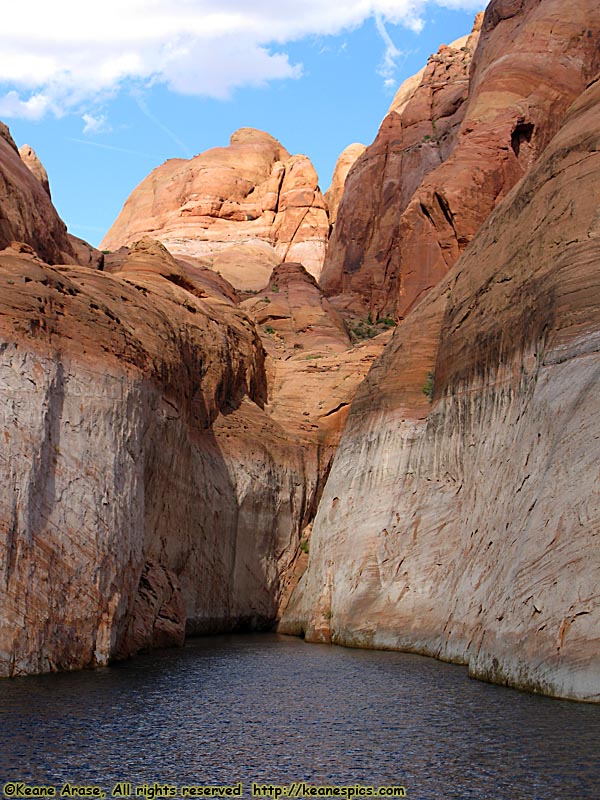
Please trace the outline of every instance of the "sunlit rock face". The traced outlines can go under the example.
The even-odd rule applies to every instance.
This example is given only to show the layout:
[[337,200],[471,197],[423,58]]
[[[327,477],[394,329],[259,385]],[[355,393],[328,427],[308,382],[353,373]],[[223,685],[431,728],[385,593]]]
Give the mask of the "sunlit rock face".
[[[318,277],[322,269],[329,232],[329,222],[325,202],[318,185],[318,177],[309,159],[302,155],[291,156],[281,144],[268,134],[254,129],[244,128],[233,134],[229,146],[209,150],[189,160],[171,159],[153,171],[132,193],[101,245],[103,249],[115,250],[148,235],[159,240],[174,254],[207,259],[207,264],[219,271],[215,259],[227,260],[229,272],[223,273],[237,288],[264,288],[274,265],[283,261],[301,262],[313,276]],[[249,248],[245,259],[244,246]]]
[[521,182],[494,211],[450,274],[408,315],[362,385],[354,401],[313,528],[308,567],[284,615],[281,631],[304,633],[309,640],[414,651],[469,665],[472,676],[546,694],[596,702],[600,699],[600,497],[598,493],[600,354],[600,222],[598,216],[600,173],[600,82],[596,79],[572,106],[558,132]]
[[332,179],[331,185],[325,194],[325,198],[328,208],[330,224],[334,226],[336,221],[339,208],[348,174],[360,156],[363,155],[366,149],[365,145],[358,143],[353,143],[344,149],[337,160]]
[[23,162],[34,176],[39,181],[50,198],[51,196],[48,175],[46,170],[34,150],[30,145],[24,144],[18,150],[20,156]]
[[556,132],[568,108],[600,69],[598,37],[600,10],[595,0],[582,0],[571,5],[568,14],[561,0],[492,0],[484,16],[479,15],[471,36],[440,48],[421,72],[401,87],[375,141],[349,172],[321,279],[326,294],[340,308],[353,296],[375,315],[392,314],[402,318],[436,285],[456,262],[489,214],[537,159]]
[[0,248],[5,248],[13,241],[23,242],[32,247],[36,254],[49,263],[75,263],[75,255],[64,224],[55,209],[50,198],[48,186],[43,185],[44,169],[35,155],[24,154],[24,161],[5,124],[0,123]]

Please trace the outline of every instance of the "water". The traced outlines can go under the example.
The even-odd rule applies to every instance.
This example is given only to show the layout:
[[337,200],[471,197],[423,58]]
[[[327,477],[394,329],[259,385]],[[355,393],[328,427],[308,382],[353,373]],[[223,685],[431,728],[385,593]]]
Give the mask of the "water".
[[271,635],[202,638],[189,642],[183,650],[160,651],[105,670],[0,681],[0,782],[19,780],[37,784],[96,783],[109,791],[118,780],[153,783],[192,784],[244,783],[244,796],[249,796],[252,781],[280,784],[301,781],[318,785],[402,785],[412,800],[550,800],[598,800],[600,796],[600,707],[534,696],[470,680],[465,669],[409,654],[354,650],[308,644],[296,639]]

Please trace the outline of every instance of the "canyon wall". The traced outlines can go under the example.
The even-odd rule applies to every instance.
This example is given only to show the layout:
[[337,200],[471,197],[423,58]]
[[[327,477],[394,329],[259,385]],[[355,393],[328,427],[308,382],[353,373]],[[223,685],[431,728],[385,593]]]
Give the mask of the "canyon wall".
[[175,258],[159,243],[145,238],[127,251],[108,258],[105,272],[86,266],[47,266],[28,245],[15,243],[0,253],[0,416],[2,431],[0,454],[0,573],[3,586],[0,619],[0,676],[98,666],[152,647],[182,644],[186,635],[266,627],[276,622],[282,595],[294,577],[301,539],[312,520],[352,396],[383,344],[366,345],[353,351],[343,325],[302,265],[283,264],[264,298],[255,294],[244,307],[232,286],[210,270]]
[[4,593],[0,617],[0,675],[11,675],[101,664],[151,646],[182,643],[185,634],[271,625],[277,614],[282,575],[295,555],[302,531],[314,513],[322,465],[317,436],[298,442],[265,411],[267,392],[264,351],[253,323],[237,305],[220,296],[155,243],[141,242],[113,275],[77,266],[50,268],[23,244],[0,253],[1,308],[0,345],[2,444],[0,460],[0,568]]
[[104,255],[69,235],[53,208],[46,173],[30,147],[19,153],[6,128],[0,129],[0,176],[4,182],[0,247],[0,514],[0,676],[95,666],[157,646],[178,645],[188,635],[272,626],[317,641],[414,651],[469,665],[475,677],[561,697],[600,701],[600,497],[598,493],[600,344],[600,138],[600,10],[591,0],[579,0],[566,12],[559,0],[493,0],[468,37],[441,48],[399,91],[373,146],[353,145],[342,154],[326,199],[308,158],[291,155],[269,134],[246,128],[234,133],[229,146],[161,165],[133,192],[102,246],[113,251]]
[[557,130],[566,111],[600,68],[600,11],[595,0],[579,0],[566,10],[561,0],[492,0],[483,18],[478,16],[471,36],[439,49],[424,70],[401,87],[376,139],[350,171],[320,281],[326,293],[339,308],[358,300],[375,316],[389,314],[402,318],[452,267],[493,209],[532,165]]
[[560,130],[524,178],[491,215],[453,270],[405,319],[355,397],[313,528],[308,567],[285,613],[280,631],[304,634],[308,640],[413,651],[468,665],[472,676],[546,694],[596,702],[600,700],[600,501],[598,486],[600,455],[600,272],[600,80],[596,79],[572,106]]

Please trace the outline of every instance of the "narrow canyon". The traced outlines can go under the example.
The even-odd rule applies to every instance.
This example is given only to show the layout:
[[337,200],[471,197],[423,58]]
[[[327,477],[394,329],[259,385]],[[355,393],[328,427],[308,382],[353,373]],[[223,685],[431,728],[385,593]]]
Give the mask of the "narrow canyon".
[[132,193],[98,249],[71,235],[53,205],[50,177],[29,145],[17,147],[7,127],[0,124],[0,676],[98,667],[152,648],[182,645],[187,635],[274,629],[315,642],[415,652],[466,665],[472,677],[556,697],[600,703],[600,8],[595,0],[578,0],[567,10],[560,0],[493,0],[462,39],[440,47],[420,72],[401,85],[372,145],[351,144],[341,153],[329,191],[323,192],[309,157],[291,153],[267,132],[242,127],[226,145],[157,166]]

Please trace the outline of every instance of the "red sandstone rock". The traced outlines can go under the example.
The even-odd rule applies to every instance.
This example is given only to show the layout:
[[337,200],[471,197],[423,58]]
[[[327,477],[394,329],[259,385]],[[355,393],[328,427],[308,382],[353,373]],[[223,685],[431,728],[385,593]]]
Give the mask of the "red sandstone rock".
[[353,143],[343,150],[338,159],[334,171],[331,184],[328,190],[325,194],[325,200],[328,208],[329,214],[330,225],[335,225],[338,210],[342,197],[346,180],[349,172],[357,160],[366,151],[366,146],[359,143]]
[[47,172],[37,155],[31,146],[24,144],[19,149],[19,154],[23,162],[42,185],[50,198],[51,196]]
[[104,268],[104,254],[85,241],[68,233],[68,238],[73,250],[75,262],[79,265],[101,270]]
[[144,564],[128,627],[114,658],[126,658],[137,653],[153,649],[184,645],[185,633],[186,613],[177,576],[174,572],[155,562],[149,561]]
[[349,343],[343,327],[304,268],[290,264],[280,267],[281,292],[298,299],[297,327],[315,327],[311,344],[321,347],[323,360],[285,361],[272,359],[265,370],[265,355],[253,322],[238,306],[235,291],[213,272],[172,257],[160,243],[146,239],[109,258],[111,273],[75,266],[48,267],[27,244],[16,243],[0,254],[0,422],[3,433],[0,455],[0,559],[5,569],[0,617],[0,674],[13,675],[102,664],[150,647],[181,643],[185,633],[207,633],[274,623],[303,532],[313,516],[352,395],[381,346],[345,353]]
[[58,215],[50,199],[49,194],[23,161],[7,127],[0,122],[0,184],[2,191],[0,226],[0,248],[4,248],[12,241],[19,241],[28,243],[41,258],[50,263],[74,262],[75,258],[74,252],[67,235],[66,227]]
[[[218,258],[221,251],[242,245],[250,245],[270,252],[272,260],[301,261],[310,273],[319,276],[324,258],[329,229],[326,209],[314,168],[305,156],[291,156],[271,135],[246,127],[233,134],[229,147],[212,149],[190,160],[172,159],[156,169],[134,190],[116,221],[103,240],[101,248],[114,250],[148,235],[160,240],[174,255]],[[236,287],[246,289],[263,280],[265,259],[258,264],[258,277],[253,271],[256,262],[251,258],[245,264],[242,251],[236,250],[243,260],[227,274],[233,279],[245,269],[246,273]]]
[[[225,442],[215,448],[214,434],[203,438],[220,414],[237,408],[245,401],[259,413],[266,394],[262,347],[249,320],[230,303],[195,295],[172,280],[179,271],[148,263],[167,257],[146,251],[146,270],[139,252],[133,255],[130,269],[114,275],[79,267],[50,268],[21,246],[0,254],[0,351],[2,440],[0,514],[0,551],[5,571],[0,627],[0,672],[5,675],[79,667],[107,662],[112,656],[181,639],[185,625],[223,630],[245,615],[265,620],[277,610],[277,569],[261,573],[260,564],[283,558],[280,539],[273,543],[267,519],[263,523],[263,546],[277,549],[271,557],[259,546],[240,556],[248,536],[236,506],[233,464]],[[154,588],[147,596],[142,571],[147,563],[155,564],[148,579]],[[236,549],[240,574],[231,584],[223,579],[232,573]],[[264,577],[259,592],[246,577],[251,571]],[[260,474],[274,474],[268,445],[261,451],[270,468]],[[213,514],[223,514],[226,536],[221,536]],[[284,499],[275,508],[291,502],[287,483],[283,488]],[[223,506],[204,502],[210,495],[222,498]],[[294,457],[290,471],[303,468],[302,460]],[[272,491],[278,493],[278,480],[271,477]],[[304,526],[302,502],[296,508]],[[167,597],[167,575],[173,594]],[[200,563],[203,579],[196,581]]]
[[349,333],[341,316],[323,295],[315,280],[300,264],[283,263],[274,270],[268,287],[243,301],[241,306],[255,321],[266,351],[269,398],[265,411],[285,430],[290,438],[311,443],[320,449],[324,475],[328,470],[328,464],[334,454],[352,398],[375,358],[379,355],[390,337],[384,333],[357,347],[353,347]]
[[124,247],[104,257],[104,270],[113,274],[123,273],[125,277],[132,279],[137,275],[159,275],[189,291],[197,297],[223,301],[230,305],[237,305],[240,299],[236,291],[226,280],[203,264],[203,260],[196,260],[189,257],[185,260],[174,258],[161,243],[146,236],[140,241],[132,243],[131,247]]
[[[216,273],[242,292],[262,290],[268,285],[273,269],[280,263],[280,259],[272,247],[265,243],[257,243],[235,245],[211,254],[195,261]],[[187,256],[188,263],[192,257]]]
[[315,280],[300,263],[284,263],[273,269],[268,286],[245,301],[242,305],[252,316],[258,325],[271,330],[273,337],[264,337],[268,351],[283,353],[293,351],[294,346],[308,352],[319,350],[323,352],[343,352],[351,348],[350,340],[342,319],[323,295]]
[[560,0],[513,2],[493,0],[486,12],[479,44],[468,73],[474,38],[462,48],[442,48],[430,61],[419,86],[402,98],[398,111],[392,111],[383,124],[376,141],[356,165],[349,178],[321,281],[328,295],[357,293],[375,314],[387,310],[402,316],[446,274],[495,206],[532,165],[556,131],[568,107],[600,67],[599,54],[594,32],[600,27],[598,3],[588,0],[575,3],[567,14]]
[[470,65],[478,39],[481,20],[479,17],[472,35],[466,40],[459,40],[456,47],[441,47],[438,53],[430,58],[426,68],[400,88],[375,141],[357,161],[347,179],[334,230],[320,283],[328,295],[357,294],[371,307],[384,281],[386,273],[385,253],[395,250],[399,219],[425,176],[438,167],[453,149],[458,128],[464,115],[464,105],[468,94]]
[[[87,266],[50,268],[30,245],[14,242],[0,256],[0,421],[4,439],[0,451],[0,561],[5,569],[0,618],[0,674],[19,674],[100,664],[150,647],[181,643],[184,635],[271,624],[293,591],[281,628],[321,641],[408,649],[469,663],[473,675],[546,693],[593,700],[598,698],[598,552],[594,538],[600,525],[595,479],[597,468],[598,288],[597,284],[598,82],[581,95],[556,137],[544,148],[578,82],[598,64],[592,37],[573,37],[584,3],[564,22],[555,1],[491,3],[473,66],[468,107],[464,101],[469,42],[442,49],[420,77],[400,88],[389,118],[387,154],[414,168],[401,178],[385,170],[380,192],[373,183],[372,251],[387,241],[394,197],[402,193],[402,258],[416,258],[414,275],[390,266],[382,280],[366,281],[362,268],[330,303],[292,254],[315,251],[323,205],[310,162],[289,155],[268,135],[246,129],[234,135],[231,146],[202,155],[188,179],[199,191],[177,207],[211,234],[199,244],[219,249],[176,258],[157,242],[143,237],[105,258],[105,272],[93,269],[93,252],[78,254]],[[388,333],[353,348],[341,316],[414,301],[474,235],[475,239],[457,266],[404,321],[379,361]],[[177,239],[164,174],[185,182],[190,162],[167,162],[140,193],[142,207],[166,191],[165,225]],[[368,151],[350,172],[339,218],[349,213],[354,178],[368,163]],[[220,264],[255,294],[244,299],[215,271]],[[319,506],[308,559],[299,547]],[[482,209],[501,203],[476,234],[479,195]],[[551,87],[544,47],[561,62]],[[329,481],[324,485],[351,403],[352,409]],[[525,172],[525,179],[500,203],[500,196]],[[244,257],[253,262],[251,279],[242,273]],[[267,247],[289,259],[279,267]],[[597,10],[585,6],[596,29]],[[549,96],[558,117],[550,121]],[[308,573],[293,590],[308,560]]]

